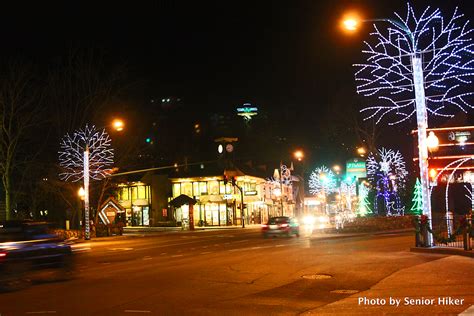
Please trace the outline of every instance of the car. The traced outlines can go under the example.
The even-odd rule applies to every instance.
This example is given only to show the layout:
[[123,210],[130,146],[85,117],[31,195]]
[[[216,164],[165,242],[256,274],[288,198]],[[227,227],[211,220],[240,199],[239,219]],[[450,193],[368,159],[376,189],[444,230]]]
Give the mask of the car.
[[71,278],[74,272],[73,255],[71,246],[62,240],[48,232],[50,225],[46,222],[22,221],[6,221],[0,223],[0,290],[5,291],[16,290],[27,286],[33,279],[41,279],[45,277],[50,281],[53,274],[53,280],[63,280]]
[[270,236],[278,236],[280,235],[289,237],[292,235],[296,235],[298,238],[300,234],[299,228],[299,224],[297,219],[285,216],[281,216],[277,217],[273,217],[269,219],[267,223],[262,225],[262,232],[264,237],[266,238]]

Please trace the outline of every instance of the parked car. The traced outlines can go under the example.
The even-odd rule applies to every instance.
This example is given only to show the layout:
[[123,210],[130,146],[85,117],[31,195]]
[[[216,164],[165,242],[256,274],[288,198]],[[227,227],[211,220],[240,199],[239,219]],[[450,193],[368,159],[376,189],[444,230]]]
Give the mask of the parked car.
[[70,245],[55,236],[48,233],[49,224],[45,222],[21,221],[8,221],[4,222],[0,222],[0,290],[14,290],[27,286],[30,282],[36,278],[50,280],[63,280],[72,277],[73,271],[73,257]]
[[262,225],[262,232],[264,237],[266,238],[269,236],[276,236],[281,235],[290,237],[291,235],[295,235],[299,238],[299,224],[297,219],[284,216],[274,217],[270,218],[268,222]]

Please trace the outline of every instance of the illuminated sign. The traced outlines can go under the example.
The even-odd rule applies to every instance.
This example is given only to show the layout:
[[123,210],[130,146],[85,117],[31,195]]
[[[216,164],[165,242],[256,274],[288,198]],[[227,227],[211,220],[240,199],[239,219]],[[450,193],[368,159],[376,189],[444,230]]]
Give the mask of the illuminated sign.
[[362,160],[357,159],[353,159],[346,162],[346,176],[351,179],[355,177],[356,179],[360,178],[364,178],[367,176],[366,173],[366,162]]
[[245,195],[257,195],[257,191],[245,191]]
[[224,194],[223,197],[224,200],[228,200],[233,199],[233,195],[231,194]]
[[257,107],[253,107],[250,103],[246,103],[241,107],[237,108],[237,115],[241,116],[247,121],[248,121],[254,116],[258,114],[258,109]]

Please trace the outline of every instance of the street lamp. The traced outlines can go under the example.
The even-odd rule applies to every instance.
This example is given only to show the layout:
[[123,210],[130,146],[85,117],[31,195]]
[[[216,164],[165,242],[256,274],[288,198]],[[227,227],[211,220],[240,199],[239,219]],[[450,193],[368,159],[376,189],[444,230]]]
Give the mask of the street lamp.
[[296,151],[295,151],[293,155],[294,155],[294,156],[297,160],[298,161],[302,161],[303,157],[304,159],[304,155],[303,151],[299,150],[298,150]]
[[365,156],[367,152],[365,148],[363,147],[358,147],[357,150],[357,152],[360,157],[364,157]]

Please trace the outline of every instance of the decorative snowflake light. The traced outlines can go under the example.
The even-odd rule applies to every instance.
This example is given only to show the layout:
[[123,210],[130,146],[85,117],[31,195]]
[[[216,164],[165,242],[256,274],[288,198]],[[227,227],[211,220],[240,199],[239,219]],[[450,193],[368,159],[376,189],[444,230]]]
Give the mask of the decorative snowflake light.
[[98,131],[94,126],[87,126],[83,129],[79,129],[71,135],[67,134],[60,143],[61,149],[59,153],[59,162],[64,171],[58,175],[62,180],[76,182],[84,178],[84,153],[87,148],[89,152],[89,177],[96,180],[102,179],[112,170],[108,167],[113,164],[114,153],[111,147],[111,139],[105,130]]
[[325,166],[321,166],[311,173],[309,180],[309,188],[310,188],[309,192],[314,195],[324,192],[326,194],[331,193],[336,191],[337,183],[334,173],[329,169]]
[[399,151],[389,150],[383,148],[378,151],[377,155],[371,153],[367,160],[367,174],[369,179],[374,185],[377,191],[374,204],[374,211],[377,215],[379,211],[378,207],[381,201],[384,205],[387,215],[402,215],[404,208],[401,204],[399,193],[400,189],[404,189],[408,173],[406,169],[403,157]]
[[472,80],[474,76],[474,43],[472,37],[472,30],[468,26],[468,21],[461,22],[463,14],[458,13],[457,7],[450,19],[443,19],[440,9],[427,9],[417,18],[412,7],[408,4],[406,17],[402,18],[399,14],[395,13],[397,19],[382,19],[388,24],[388,28],[380,28],[374,24],[375,30],[370,34],[376,39],[373,44],[365,42],[367,49],[363,50],[367,57],[368,64],[355,64],[359,70],[355,73],[357,84],[357,92],[362,95],[376,98],[378,104],[361,110],[368,115],[365,119],[376,118],[377,123],[391,114],[393,120],[388,124],[395,124],[409,119],[415,115],[416,111],[415,85],[420,81],[426,103],[426,108],[429,114],[436,116],[450,117],[454,114],[449,109],[456,109],[466,112],[473,109],[472,103],[468,103],[468,98],[472,96]]

